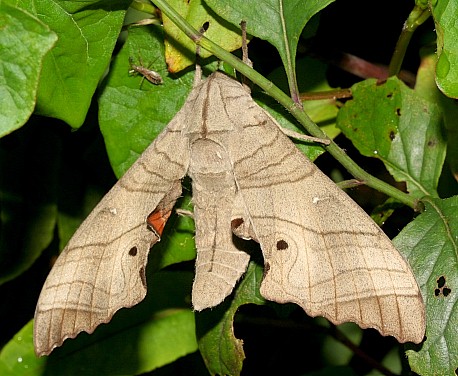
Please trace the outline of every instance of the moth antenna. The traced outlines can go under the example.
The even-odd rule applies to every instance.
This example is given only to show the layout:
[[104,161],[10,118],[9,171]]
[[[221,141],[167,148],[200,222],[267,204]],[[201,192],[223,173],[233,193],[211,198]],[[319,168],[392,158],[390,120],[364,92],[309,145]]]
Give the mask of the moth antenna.
[[145,66],[144,65],[142,58],[140,54],[140,52],[138,52],[138,56],[139,62],[141,66]]

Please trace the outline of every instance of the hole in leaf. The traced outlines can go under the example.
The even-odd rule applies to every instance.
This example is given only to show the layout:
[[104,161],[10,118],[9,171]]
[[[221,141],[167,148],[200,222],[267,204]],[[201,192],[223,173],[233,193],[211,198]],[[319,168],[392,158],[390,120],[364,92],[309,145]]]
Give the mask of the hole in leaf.
[[446,279],[444,276],[440,276],[436,281],[437,283],[437,287],[434,292],[435,296],[437,297],[441,295],[444,297],[446,297],[451,293],[451,289],[447,286],[446,285]]
[[400,108],[396,108],[396,112],[397,116],[401,116],[401,109]]
[[395,133],[392,131],[390,131],[389,136],[389,137],[392,142],[395,138]]
[[209,23],[208,21],[206,22],[202,25],[202,29],[205,31],[207,31],[209,27]]
[[444,276],[442,276],[438,278],[437,281],[438,288],[441,288],[445,286],[445,283],[446,281]]

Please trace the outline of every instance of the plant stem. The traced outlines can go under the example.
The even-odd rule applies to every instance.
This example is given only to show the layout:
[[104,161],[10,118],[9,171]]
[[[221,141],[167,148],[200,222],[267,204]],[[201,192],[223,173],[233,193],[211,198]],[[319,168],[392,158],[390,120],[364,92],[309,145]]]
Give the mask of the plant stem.
[[408,46],[412,36],[417,27],[424,23],[428,19],[431,14],[429,8],[424,9],[416,5],[415,5],[413,9],[409,15],[404,25],[398,40],[391,60],[389,66],[389,76],[394,76],[399,74],[405,55]]
[[[157,7],[192,40],[196,43],[233,67],[261,88],[286,108],[311,135],[323,139],[327,139],[326,135],[308,116],[303,110],[301,105],[297,104],[287,95],[270,81],[233,55],[203,36],[180,16],[165,0],[152,0]],[[345,167],[350,174],[367,185],[417,210],[417,200],[409,195],[378,179],[366,172],[361,168],[350,158],[345,153],[340,147],[331,140],[330,144],[326,148],[331,154],[336,159]]]
[[352,93],[351,89],[334,89],[330,90],[324,91],[319,92],[319,91],[303,93],[299,96],[301,101],[313,100],[330,99],[334,99],[350,98],[352,97]]

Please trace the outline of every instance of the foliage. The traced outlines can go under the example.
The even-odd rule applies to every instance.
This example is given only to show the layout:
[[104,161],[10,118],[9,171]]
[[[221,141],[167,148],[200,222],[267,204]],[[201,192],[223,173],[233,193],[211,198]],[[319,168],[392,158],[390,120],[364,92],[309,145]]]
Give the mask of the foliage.
[[[233,295],[215,309],[193,314],[189,300],[195,258],[192,218],[173,216],[163,240],[150,255],[147,299],[136,307],[119,312],[110,323],[66,343],[46,358],[36,358],[33,352],[31,319],[39,292],[52,260],[94,205],[115,181],[112,169],[119,178],[180,109],[193,85],[194,44],[161,0],[153,1],[162,12],[146,1],[103,0],[40,2],[7,0],[0,3],[0,65],[2,73],[0,83],[0,193],[0,292],[2,296],[0,375],[85,374],[229,374],[273,374],[277,369],[289,374],[363,374],[373,369],[385,374],[414,371],[422,375],[458,373],[458,312],[457,308],[458,256],[457,196],[458,158],[458,118],[453,98],[458,98],[458,30],[454,22],[458,0],[411,2],[412,11],[401,16],[408,20],[389,65],[382,67],[346,54],[344,60],[333,55],[327,39],[320,39],[328,15],[339,14],[338,5],[329,0],[279,2],[270,0],[257,1],[255,6],[244,0],[169,2],[196,30],[207,24],[205,36],[228,51],[240,48],[239,21],[246,20],[255,69],[259,68],[276,86],[251,72],[195,34],[202,44],[204,73],[220,68],[219,57],[246,73],[266,94],[253,87],[253,95],[284,127],[320,135],[320,129],[347,149],[356,163],[335,145],[327,150],[357,178],[376,190],[369,193],[363,188],[349,192],[369,211],[380,213],[395,244],[410,263],[420,285],[427,309],[427,338],[421,346],[402,345],[350,324],[334,327],[323,319],[309,319],[297,306],[268,303],[258,294],[263,262],[255,257]],[[160,73],[165,82],[158,86],[130,73],[129,57]],[[324,147],[297,142],[298,147],[312,159],[325,152]],[[406,50],[420,61],[416,64],[405,63],[415,74],[396,69]],[[332,84],[335,65],[358,75]],[[344,170],[326,165],[326,155],[317,162],[334,177],[347,176]],[[418,209],[420,200],[426,209],[415,217],[408,205]],[[317,129],[302,112],[301,99],[307,114],[321,127]],[[189,193],[179,205],[189,210]],[[406,49],[414,32],[421,36]],[[434,21],[416,29],[431,14]],[[398,350],[406,351],[408,364],[399,356]],[[430,44],[437,38],[437,57]],[[389,52],[378,60],[389,63]],[[335,39],[352,39],[343,33]],[[391,13],[400,7],[395,1]]]

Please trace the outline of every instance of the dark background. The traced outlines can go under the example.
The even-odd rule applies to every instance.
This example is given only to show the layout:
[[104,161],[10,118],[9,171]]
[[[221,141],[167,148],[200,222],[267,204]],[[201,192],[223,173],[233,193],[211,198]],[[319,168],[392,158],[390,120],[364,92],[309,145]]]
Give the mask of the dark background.
[[[317,34],[311,39],[301,39],[298,51],[298,58],[311,55],[330,64],[328,71],[329,83],[334,87],[346,88],[362,79],[340,69],[341,53],[350,53],[370,62],[388,65],[403,24],[414,5],[414,1],[394,0],[380,2],[339,0],[322,11]],[[65,124],[57,120],[35,116],[21,129],[0,140],[0,146],[5,154],[16,152],[24,161],[24,170],[8,171],[10,177],[17,180],[22,189],[31,189],[39,186],[43,171],[42,161],[49,161],[49,169],[57,169],[64,174],[66,170],[79,171],[83,183],[89,181],[103,190],[108,190],[116,180],[111,170],[106,155],[99,152],[104,150],[103,141],[97,125],[97,103],[94,95],[94,103],[81,130],[74,132]],[[333,328],[326,330],[317,329],[312,320],[304,315],[301,309],[289,307],[292,312],[288,319],[282,319],[269,307],[244,306],[236,317],[235,337],[244,339],[245,358],[243,375],[300,375],[323,367],[320,354],[321,344],[326,336],[332,335]],[[0,310],[0,345],[2,346],[33,317],[36,301],[53,259],[60,249],[56,239],[27,272],[0,287],[2,306]],[[250,44],[250,57],[256,69],[266,76],[282,63],[275,49],[265,41],[254,39]],[[155,375],[203,375],[207,374],[199,353],[194,353],[151,373]],[[374,330],[366,330],[359,350],[380,361],[393,346],[398,346],[394,339],[382,337]],[[434,24],[431,19],[416,32],[408,50],[403,68],[415,74],[419,62],[418,49],[433,35]],[[371,363],[355,355],[351,364],[356,375],[366,374],[372,367]],[[317,162],[320,168],[328,173],[336,166],[331,156],[322,156]],[[346,149],[352,157],[359,158],[348,141],[339,135],[337,143]],[[58,195],[71,196],[78,188],[73,186],[61,186]],[[361,158],[357,163],[377,165],[383,175],[384,169],[378,161]],[[403,226],[399,222],[383,230],[394,235]],[[413,213],[405,209],[405,222],[409,222]],[[358,191],[358,195],[373,195],[363,189]],[[371,197],[360,200],[369,202],[367,209],[371,210]],[[192,270],[193,264],[179,266]],[[51,146],[44,149],[39,141]]]

